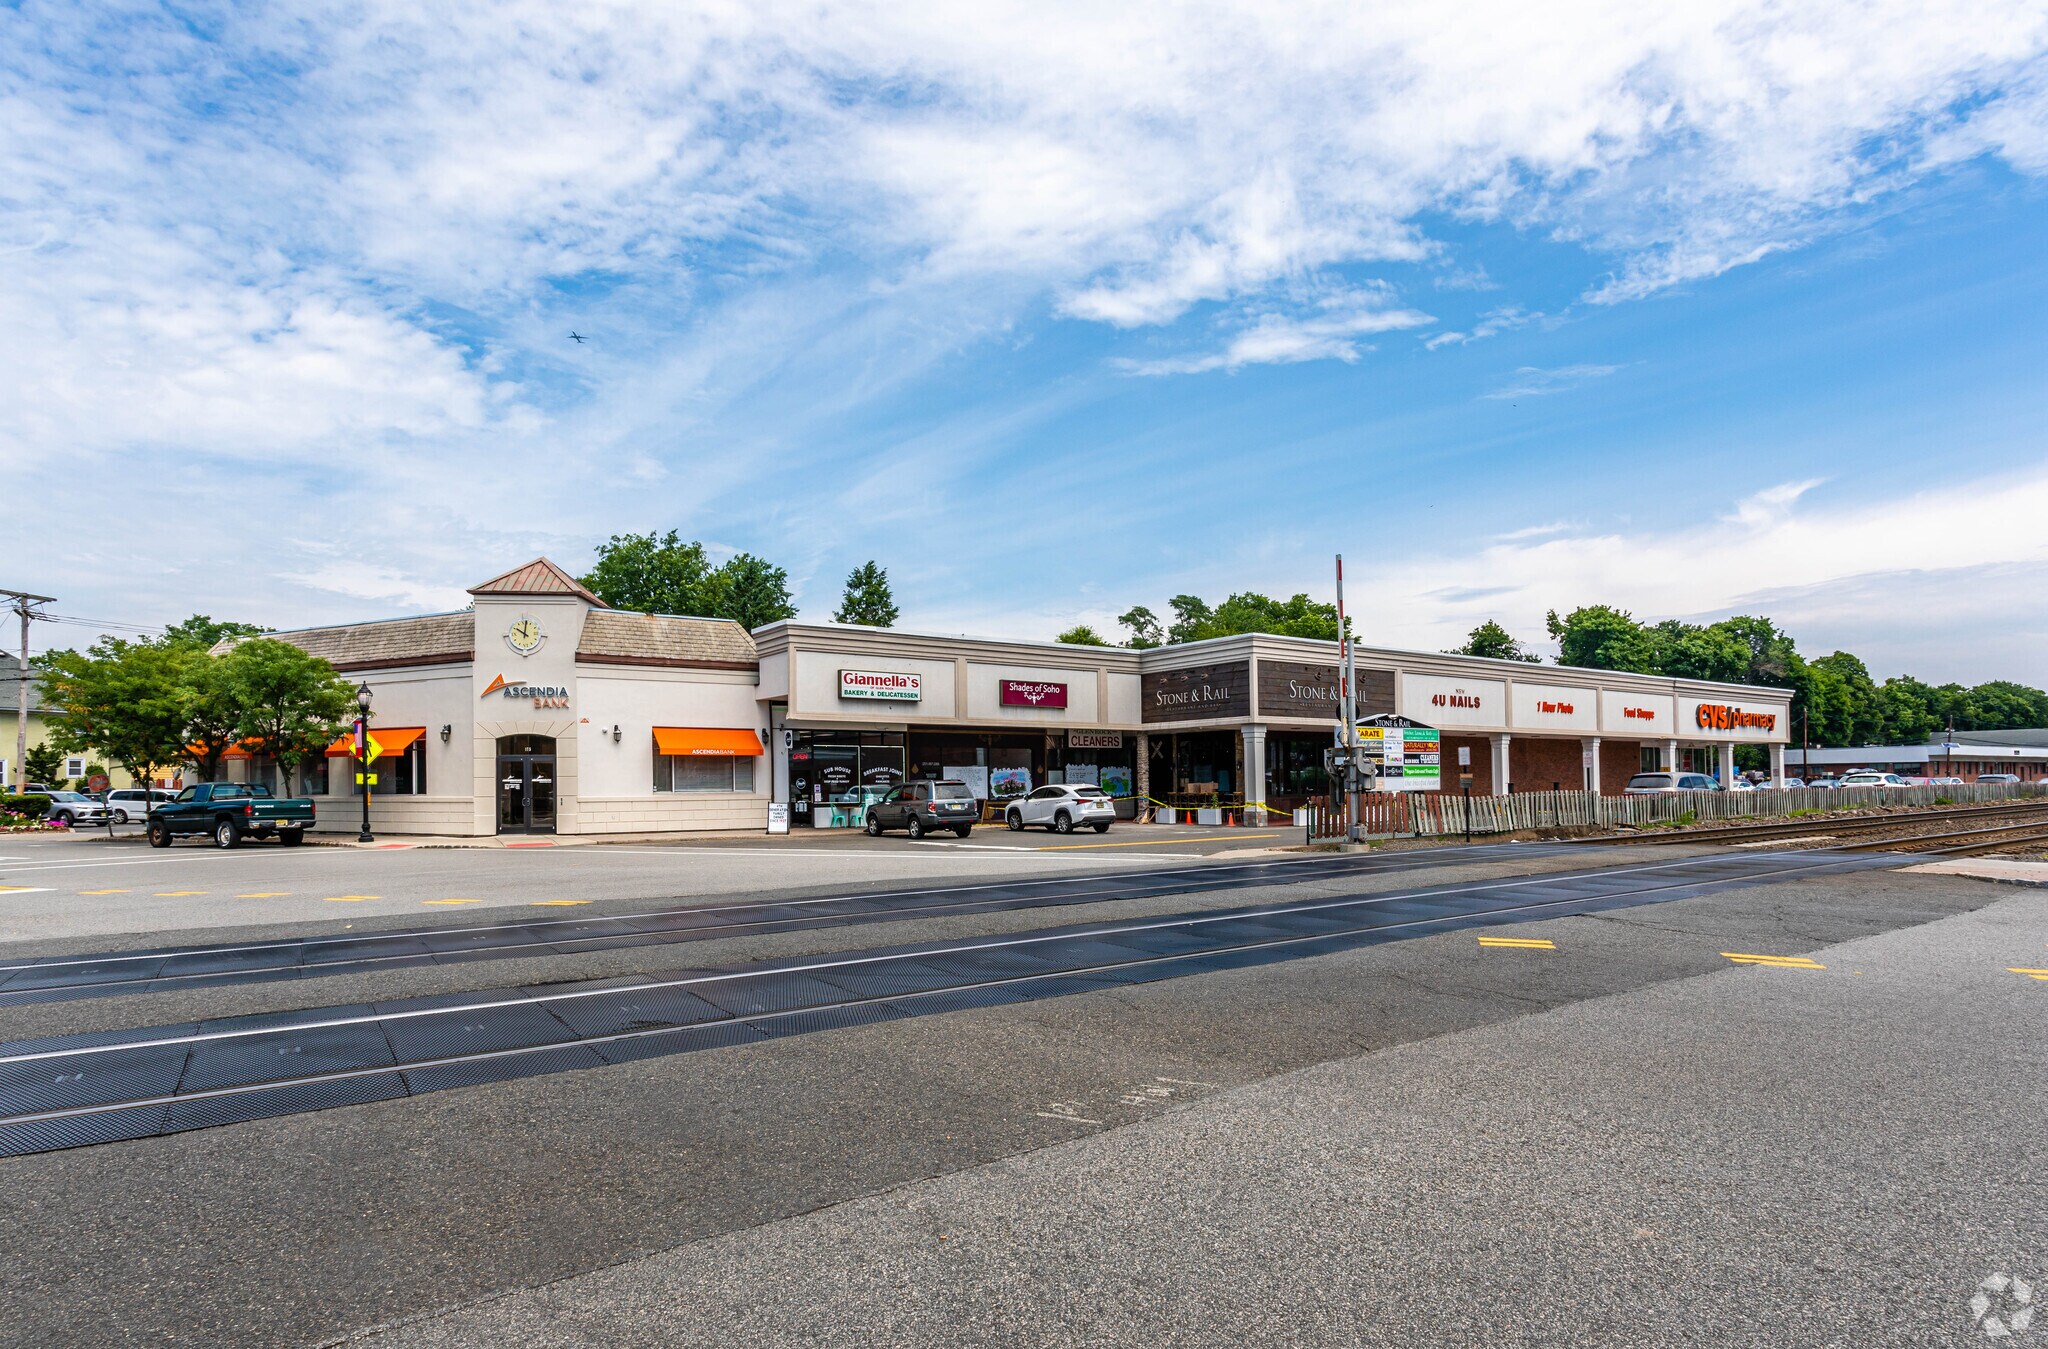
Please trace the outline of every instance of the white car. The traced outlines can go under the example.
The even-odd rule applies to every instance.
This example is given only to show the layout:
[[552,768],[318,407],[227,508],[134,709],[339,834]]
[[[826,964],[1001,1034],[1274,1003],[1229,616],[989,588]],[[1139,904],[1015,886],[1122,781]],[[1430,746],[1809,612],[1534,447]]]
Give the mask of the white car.
[[1979,783],[2007,783],[2016,784],[2023,781],[2017,774],[2003,773],[1979,773],[1975,780]]
[[1928,785],[1941,786],[1957,786],[1966,785],[1964,778],[1955,776],[1931,777]]
[[1872,770],[1858,770],[1845,774],[1838,785],[1843,788],[1869,788],[1906,787],[1912,785],[1899,775]]
[[1006,807],[1005,822],[1011,830],[1021,830],[1028,825],[1040,825],[1058,833],[1071,833],[1076,827],[1086,826],[1105,834],[1116,817],[1113,798],[1099,786],[1058,784],[1041,787]]
[[106,803],[116,823],[123,824],[142,819],[150,812],[175,798],[176,793],[166,789],[151,789],[131,788],[111,791],[107,794]]

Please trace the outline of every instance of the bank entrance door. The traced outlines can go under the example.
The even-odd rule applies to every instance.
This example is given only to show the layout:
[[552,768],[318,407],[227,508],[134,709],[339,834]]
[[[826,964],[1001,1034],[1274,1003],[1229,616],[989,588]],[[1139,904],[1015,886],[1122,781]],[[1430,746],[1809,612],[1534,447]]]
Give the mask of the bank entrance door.
[[501,833],[555,833],[556,824],[556,762],[554,738],[523,735],[502,737],[498,741],[497,772],[497,831]]

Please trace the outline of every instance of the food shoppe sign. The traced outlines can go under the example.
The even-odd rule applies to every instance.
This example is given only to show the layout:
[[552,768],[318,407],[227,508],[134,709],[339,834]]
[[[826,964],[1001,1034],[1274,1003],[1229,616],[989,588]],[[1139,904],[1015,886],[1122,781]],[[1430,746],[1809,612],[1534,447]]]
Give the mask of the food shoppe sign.
[[921,701],[921,675],[841,669],[838,673],[838,694],[841,699],[854,699],[917,702]]

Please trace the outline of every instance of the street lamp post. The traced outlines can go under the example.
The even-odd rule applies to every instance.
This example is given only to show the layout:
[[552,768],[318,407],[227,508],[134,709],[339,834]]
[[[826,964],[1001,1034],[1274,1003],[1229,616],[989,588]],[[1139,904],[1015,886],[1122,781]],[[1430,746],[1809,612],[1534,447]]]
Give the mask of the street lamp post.
[[366,681],[356,689],[356,700],[359,711],[357,727],[357,760],[362,778],[362,819],[357,842],[366,843],[375,842],[370,826],[370,798],[371,788],[369,747],[369,727],[372,692]]

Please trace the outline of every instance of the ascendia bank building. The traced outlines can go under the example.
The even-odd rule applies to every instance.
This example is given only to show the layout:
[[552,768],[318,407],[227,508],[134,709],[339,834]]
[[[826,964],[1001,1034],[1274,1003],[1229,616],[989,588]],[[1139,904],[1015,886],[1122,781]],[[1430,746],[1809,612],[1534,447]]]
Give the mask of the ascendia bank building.
[[[1287,811],[1327,792],[1324,758],[1339,722],[1339,655],[1336,643],[1253,634],[1138,651],[785,621],[750,632],[732,621],[611,610],[557,565],[540,558],[473,587],[472,609],[270,634],[323,658],[372,691],[372,729],[383,751],[372,796],[372,828],[388,835],[647,834],[851,826],[876,794],[907,778],[956,777],[996,803],[1051,783],[1095,783],[1130,801]],[[1464,749],[1476,794],[1558,789],[1615,792],[1637,771],[1673,767],[1731,778],[1737,744],[1765,746],[1774,777],[1784,776],[1790,690],[1358,647],[1358,715],[1393,715],[1439,731],[1446,786]],[[355,825],[354,775],[340,745],[306,776],[330,826]],[[239,759],[236,776],[275,779],[262,758]]]

